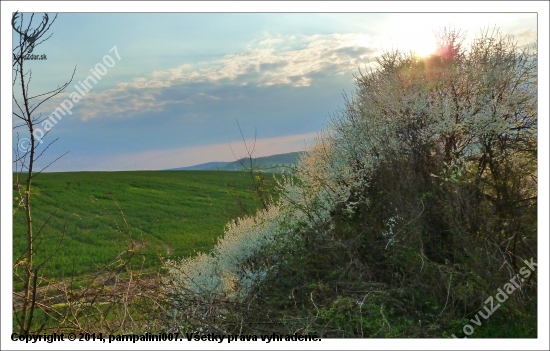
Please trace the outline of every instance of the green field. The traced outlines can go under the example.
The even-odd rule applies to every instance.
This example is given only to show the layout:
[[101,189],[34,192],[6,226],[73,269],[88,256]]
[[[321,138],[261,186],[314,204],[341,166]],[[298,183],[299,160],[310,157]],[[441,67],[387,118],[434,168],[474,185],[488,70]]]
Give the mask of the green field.
[[[252,190],[250,174],[239,172],[207,171],[130,171],[126,172],[92,172],[46,173],[40,174],[34,179],[32,187],[32,214],[35,234],[43,227],[35,242],[36,255],[35,264],[47,261],[40,273],[47,278],[59,279],[95,273],[126,250],[133,250],[135,254],[132,263],[134,268],[142,267],[149,271],[159,271],[163,258],[179,258],[212,248],[223,231],[228,220],[255,210],[260,204]],[[21,206],[13,216],[13,233],[14,263],[25,250],[26,238],[25,212]],[[14,189],[14,211],[18,205],[19,193]],[[244,207],[238,205],[239,198]]]

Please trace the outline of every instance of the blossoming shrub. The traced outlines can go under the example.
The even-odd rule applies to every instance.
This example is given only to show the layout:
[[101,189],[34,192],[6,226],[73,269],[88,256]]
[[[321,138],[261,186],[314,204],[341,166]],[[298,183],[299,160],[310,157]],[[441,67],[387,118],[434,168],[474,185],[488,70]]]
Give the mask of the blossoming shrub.
[[221,302],[230,303],[243,301],[253,290],[254,286],[263,280],[271,268],[268,262],[261,259],[262,251],[268,246],[273,244],[274,236],[278,233],[279,209],[274,205],[265,210],[259,211],[255,216],[240,218],[234,222],[227,224],[224,235],[210,253],[200,253],[195,257],[182,259],[178,261],[167,260],[168,276],[166,280],[175,309],[173,317],[177,319],[180,312],[186,310],[195,312],[193,319],[206,322],[211,317],[217,318],[224,313],[220,306]]
[[[280,182],[280,199],[266,210],[229,224],[215,248],[208,254],[167,263],[173,322],[172,328],[201,331],[246,332],[317,333],[324,337],[409,336],[447,336],[463,326],[462,318],[475,312],[502,284],[518,274],[524,259],[536,258],[536,208],[537,70],[536,51],[519,50],[510,37],[486,31],[466,50],[457,31],[441,32],[438,52],[426,59],[399,52],[387,52],[377,59],[378,70],[356,75],[356,90],[319,135],[314,146],[301,159],[295,173]],[[521,327],[515,336],[533,336],[533,314],[523,311],[536,311],[536,280],[530,279],[505,306]],[[509,323],[494,316],[494,323]]]
[[[403,308],[410,317],[423,319],[427,316],[441,328],[441,316],[451,318],[474,311],[501,283],[517,275],[523,260],[536,256],[536,178],[537,102],[536,51],[519,50],[510,37],[486,31],[467,50],[461,47],[458,34],[451,32],[444,33],[439,52],[428,58],[420,58],[398,52],[387,53],[378,59],[380,70],[357,76],[357,90],[342,111],[331,121],[336,159],[347,159],[365,171],[369,180],[367,187],[363,189],[369,202],[355,222],[354,231],[363,235],[365,248],[386,253],[368,254],[361,257],[371,264],[380,267],[384,274],[376,279],[406,294],[414,300],[428,302],[434,309],[423,311],[423,307]],[[536,306],[536,285],[526,285],[509,306],[512,314],[521,315],[526,306]]]

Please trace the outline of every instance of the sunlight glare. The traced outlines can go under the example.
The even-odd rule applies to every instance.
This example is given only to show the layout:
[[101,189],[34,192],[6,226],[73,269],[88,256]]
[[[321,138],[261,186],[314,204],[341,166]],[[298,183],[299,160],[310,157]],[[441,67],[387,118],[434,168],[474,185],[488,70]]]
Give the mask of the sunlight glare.
[[428,56],[436,51],[436,41],[433,33],[428,33],[426,34],[422,33],[416,32],[409,35],[400,35],[394,43],[393,43],[399,50],[407,52],[413,52],[417,55],[421,57]]
[[435,17],[429,14],[421,16],[398,16],[392,19],[391,28],[387,35],[388,39],[387,45],[393,49],[398,49],[405,52],[413,52],[422,57],[428,56],[436,51],[436,41],[434,31],[441,27]]

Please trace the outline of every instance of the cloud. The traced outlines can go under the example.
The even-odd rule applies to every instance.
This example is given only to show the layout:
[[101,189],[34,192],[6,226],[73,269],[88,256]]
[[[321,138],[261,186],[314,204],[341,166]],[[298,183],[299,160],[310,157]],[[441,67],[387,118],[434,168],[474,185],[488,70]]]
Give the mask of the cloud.
[[[219,100],[220,96],[210,95],[204,91],[196,91],[192,94],[186,93],[186,87],[194,83],[209,83],[217,85],[266,87],[273,86],[307,87],[311,85],[313,78],[322,75],[326,76],[354,72],[357,67],[366,63],[370,57],[376,55],[375,42],[369,36],[363,34],[299,35],[269,37],[250,43],[244,52],[229,54],[215,60],[193,64],[184,64],[171,69],[152,72],[144,76],[138,77],[129,82],[120,83],[113,88],[102,91],[91,90],[73,108],[84,121],[94,118],[107,117],[130,117],[138,113],[162,111],[167,105],[187,105]],[[182,91],[181,95],[173,94],[174,89]],[[172,97],[168,99],[164,94],[168,94]]]

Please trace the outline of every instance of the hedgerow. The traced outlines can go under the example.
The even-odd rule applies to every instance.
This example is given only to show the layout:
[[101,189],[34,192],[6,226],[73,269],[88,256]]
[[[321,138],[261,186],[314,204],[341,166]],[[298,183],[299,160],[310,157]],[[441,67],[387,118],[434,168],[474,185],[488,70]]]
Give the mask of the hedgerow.
[[[280,182],[280,198],[267,209],[229,224],[214,251],[167,264],[166,288],[171,308],[166,325],[170,330],[235,333],[315,333],[324,337],[440,337],[461,334],[462,326],[506,283],[520,274],[526,260],[537,258],[537,48],[519,49],[513,39],[496,31],[485,31],[466,49],[459,32],[445,30],[439,34],[439,51],[426,58],[393,50],[377,58],[378,69],[356,74],[356,89],[340,111],[336,112],[309,152],[303,156],[293,175]],[[536,275],[533,271],[510,296],[503,309],[477,329],[475,336],[536,337]]]

